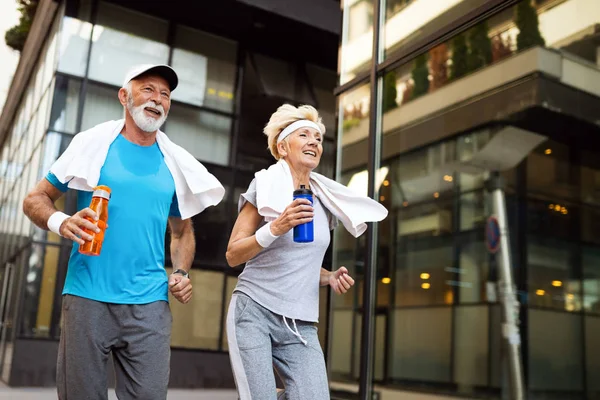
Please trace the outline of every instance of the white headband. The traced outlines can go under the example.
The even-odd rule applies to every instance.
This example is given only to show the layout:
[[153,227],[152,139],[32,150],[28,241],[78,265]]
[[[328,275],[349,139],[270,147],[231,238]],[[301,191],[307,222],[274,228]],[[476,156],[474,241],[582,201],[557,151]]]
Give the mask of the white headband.
[[305,127],[313,128],[322,134],[321,130],[317,124],[312,121],[308,120],[298,120],[289,125],[279,134],[278,138],[277,143],[279,143],[293,132],[298,129]]

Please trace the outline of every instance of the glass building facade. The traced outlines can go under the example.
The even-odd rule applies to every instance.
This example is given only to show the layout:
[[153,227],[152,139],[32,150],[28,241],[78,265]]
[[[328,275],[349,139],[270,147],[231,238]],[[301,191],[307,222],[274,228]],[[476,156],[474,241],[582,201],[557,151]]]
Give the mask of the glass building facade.
[[[75,134],[106,120],[122,118],[123,110],[116,95],[129,66],[142,63],[172,64],[181,81],[173,95],[170,115],[163,129],[173,141],[187,149],[219,179],[227,191],[225,199],[194,218],[197,252],[190,275],[195,295],[188,305],[171,302],[173,317],[172,346],[173,352],[171,385],[183,387],[233,387],[224,326],[228,302],[241,269],[227,266],[224,254],[237,211],[238,196],[248,188],[254,172],[273,163],[262,128],[272,113],[282,103],[311,104],[320,110],[329,134],[325,136],[323,161],[319,171],[333,177],[336,150],[335,111],[336,61],[337,35],[315,31],[312,27],[249,7],[238,10],[234,4],[227,14],[233,19],[252,13],[254,21],[248,22],[253,35],[270,35],[269,30],[284,25],[292,32],[322,37],[321,45],[313,45],[312,60],[293,58],[280,42],[297,45],[289,32],[271,43],[247,38],[239,31],[216,32],[200,28],[209,25],[210,16],[187,18],[187,14],[199,12],[190,2],[176,2],[165,12],[141,8],[138,3],[89,0],[56,2],[44,0],[39,4],[54,11],[29,80],[5,137],[0,160],[0,263],[1,285],[0,377],[11,385],[52,385],[54,381],[56,353],[60,335],[61,297],[71,245],[68,241],[34,226],[21,211],[23,199],[66,148]],[[69,192],[56,204],[59,209],[71,214],[76,210],[76,194]],[[322,313],[325,319],[327,303],[324,290]],[[166,269],[170,271],[170,255],[167,250]],[[325,329],[321,329],[321,339],[325,345]]]
[[[498,267],[485,245],[485,222],[492,212],[491,197],[484,187],[490,171],[473,167],[499,150],[497,144],[514,133],[527,132],[543,135],[545,140],[519,163],[500,172],[505,181],[513,274],[518,290],[522,361],[527,399],[600,399],[600,244],[596,230],[600,223],[600,139],[600,3],[596,0],[535,0],[513,1],[477,0],[344,0],[339,54],[337,179],[363,193],[369,193],[389,209],[389,217],[357,240],[338,228],[333,247],[333,265],[346,265],[358,281],[352,295],[332,298],[328,365],[333,389],[356,391],[360,380],[363,314],[373,314],[373,379],[369,382],[383,399],[410,398],[406,391],[436,392],[475,398],[507,398],[508,378],[497,289]],[[372,259],[375,263],[374,304],[366,309],[363,303]]]

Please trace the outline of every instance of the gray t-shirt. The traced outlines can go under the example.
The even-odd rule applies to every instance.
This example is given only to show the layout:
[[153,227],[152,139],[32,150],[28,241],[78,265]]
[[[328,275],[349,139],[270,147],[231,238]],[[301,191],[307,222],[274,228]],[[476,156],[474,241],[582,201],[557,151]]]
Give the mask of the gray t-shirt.
[[[275,313],[286,317],[309,322],[318,322],[319,306],[319,279],[325,253],[330,243],[330,230],[334,229],[337,224],[337,220],[315,196],[313,201],[314,213],[314,241],[309,243],[297,243],[293,241],[293,229],[278,238],[268,247],[262,250],[254,257],[247,262],[244,271],[240,274],[237,285],[235,290],[243,292],[264,307]],[[239,211],[248,201],[256,207],[256,184],[254,179],[245,194],[241,194],[239,204]],[[259,228],[266,224],[263,219]]]

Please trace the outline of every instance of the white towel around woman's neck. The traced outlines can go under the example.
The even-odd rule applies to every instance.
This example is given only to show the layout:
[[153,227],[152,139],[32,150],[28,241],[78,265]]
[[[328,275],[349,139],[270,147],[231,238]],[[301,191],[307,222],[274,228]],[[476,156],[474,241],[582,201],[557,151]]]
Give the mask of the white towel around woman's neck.
[[[101,169],[106,159],[110,145],[122,131],[124,126],[125,120],[118,120],[105,122],[74,136],[69,146],[50,169],[60,182],[68,183],[68,188],[85,191],[92,191],[94,187],[98,185]],[[157,143],[164,157],[165,162],[174,180],[179,209],[182,218],[187,219],[201,212],[206,208],[218,204],[224,197],[225,189],[217,179],[199,162],[188,152],[171,141],[162,131],[158,131],[156,137]]]
[[[360,195],[345,186],[313,171],[310,175],[310,189],[319,199],[325,208],[329,210],[355,238],[359,236],[367,229],[366,222],[377,222],[386,218],[388,211],[383,205],[365,196]],[[268,221],[276,219],[293,200],[294,182],[289,166],[285,160],[281,160],[267,169],[255,173],[258,213]]]

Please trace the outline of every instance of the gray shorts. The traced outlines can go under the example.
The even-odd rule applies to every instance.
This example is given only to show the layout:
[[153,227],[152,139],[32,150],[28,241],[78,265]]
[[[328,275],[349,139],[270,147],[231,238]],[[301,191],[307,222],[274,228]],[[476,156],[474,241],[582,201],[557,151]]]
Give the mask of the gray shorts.
[[318,341],[317,328],[314,323],[287,319],[263,307],[241,292],[234,292],[229,307],[227,319],[227,333],[230,358],[240,400],[273,400],[277,398],[275,377],[273,371],[274,366],[285,387],[285,398],[289,400],[328,400],[330,396],[323,352]]
[[168,302],[161,301],[140,305],[128,305],[104,303],[70,295],[64,295],[62,305],[62,326],[57,365],[57,387],[59,400],[103,400],[108,398],[107,379],[107,364],[110,353],[112,353],[116,375],[116,395],[121,400],[137,399],[150,400],[166,400],[170,368],[170,342],[172,318]]

